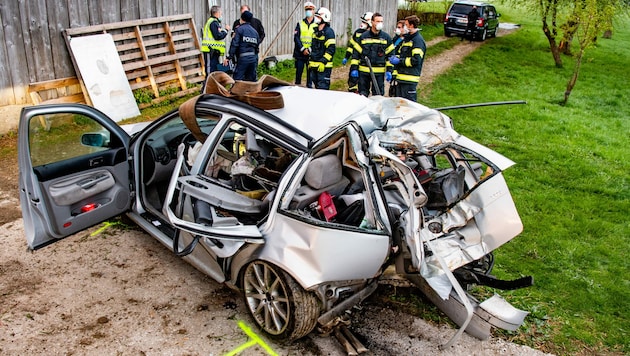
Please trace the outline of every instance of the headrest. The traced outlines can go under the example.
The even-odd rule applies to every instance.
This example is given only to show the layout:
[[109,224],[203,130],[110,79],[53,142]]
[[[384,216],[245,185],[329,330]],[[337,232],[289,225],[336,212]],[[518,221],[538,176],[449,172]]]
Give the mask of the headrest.
[[342,179],[342,167],[339,158],[333,154],[323,156],[313,159],[309,164],[305,177],[306,184],[315,189],[321,189],[336,183]]

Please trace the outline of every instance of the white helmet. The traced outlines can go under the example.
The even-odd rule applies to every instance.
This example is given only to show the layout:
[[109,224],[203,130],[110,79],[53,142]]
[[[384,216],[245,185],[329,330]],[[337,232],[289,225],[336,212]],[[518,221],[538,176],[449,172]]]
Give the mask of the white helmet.
[[320,7],[314,15],[321,18],[323,22],[328,23],[330,23],[331,19],[331,11],[324,7]]
[[361,17],[361,21],[369,25],[371,21],[373,14],[372,12],[365,12]]
[[307,1],[306,1],[304,5],[304,8],[310,8],[315,9],[315,6],[313,2]]

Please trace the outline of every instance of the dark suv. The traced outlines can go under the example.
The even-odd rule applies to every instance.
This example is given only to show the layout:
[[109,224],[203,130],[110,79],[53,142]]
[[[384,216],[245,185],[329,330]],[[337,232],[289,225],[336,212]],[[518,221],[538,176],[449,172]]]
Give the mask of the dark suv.
[[456,34],[461,36],[465,36],[468,21],[467,16],[475,5],[479,13],[479,17],[476,23],[472,38],[484,41],[488,35],[495,37],[499,26],[499,15],[493,5],[488,3],[475,1],[455,1],[449,8],[446,14],[444,22],[444,32],[447,37]]

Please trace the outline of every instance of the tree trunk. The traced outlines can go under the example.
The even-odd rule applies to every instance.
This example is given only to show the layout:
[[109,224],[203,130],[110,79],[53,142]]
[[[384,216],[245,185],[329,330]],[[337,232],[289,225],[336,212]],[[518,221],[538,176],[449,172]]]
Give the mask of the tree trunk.
[[560,43],[559,48],[562,52],[563,54],[568,56],[572,56],[571,48],[572,38],[571,38],[567,40],[562,40]]
[[557,68],[562,68],[563,66],[562,60],[560,54],[560,49],[556,41],[555,36],[551,32],[547,23],[544,19],[543,21],[543,31],[549,42],[550,48],[555,64]]
[[584,48],[581,48],[578,55],[572,76],[567,84],[567,86],[566,90],[564,94],[564,99],[562,103],[562,105],[566,105],[568,101],[570,95],[576,83],[578,78],[581,65],[582,58],[584,53]]

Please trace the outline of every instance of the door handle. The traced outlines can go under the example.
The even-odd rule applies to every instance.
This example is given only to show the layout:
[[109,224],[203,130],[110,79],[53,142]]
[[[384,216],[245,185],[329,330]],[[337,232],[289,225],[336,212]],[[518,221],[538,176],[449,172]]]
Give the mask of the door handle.
[[107,179],[109,175],[102,174],[100,175],[88,178],[78,182],[77,183],[82,189],[86,190],[93,187],[94,186],[98,183]]
[[102,157],[95,157],[97,158],[90,159],[89,162],[89,166],[92,167],[100,166],[103,164],[104,160],[104,158]]

